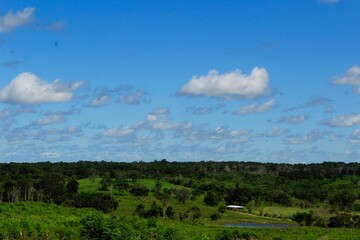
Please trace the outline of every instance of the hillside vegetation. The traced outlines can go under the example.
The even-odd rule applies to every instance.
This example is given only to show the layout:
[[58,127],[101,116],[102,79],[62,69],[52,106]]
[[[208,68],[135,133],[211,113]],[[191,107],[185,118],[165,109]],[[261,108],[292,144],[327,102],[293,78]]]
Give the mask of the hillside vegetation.
[[[18,163],[0,164],[0,239],[215,239],[358,239],[360,223],[360,163],[335,163],[325,162],[321,164],[280,164],[241,162],[170,162],[162,160],[148,163],[142,162],[125,163],[117,162],[92,162],[82,161],[75,163]],[[224,225],[244,222],[262,224],[286,224],[287,228],[252,227],[228,227]],[[244,210],[238,211],[227,210],[225,206],[230,204],[244,206]]]

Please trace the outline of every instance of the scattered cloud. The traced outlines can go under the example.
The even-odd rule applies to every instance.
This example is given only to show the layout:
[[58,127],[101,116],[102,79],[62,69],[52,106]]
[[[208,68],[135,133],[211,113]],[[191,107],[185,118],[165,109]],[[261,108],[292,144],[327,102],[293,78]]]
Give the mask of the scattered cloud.
[[233,114],[238,115],[245,115],[253,113],[260,113],[265,111],[275,106],[276,100],[274,99],[272,99],[268,101],[261,105],[259,105],[256,103],[254,103],[252,104],[239,109],[233,112]]
[[[127,127],[122,126],[118,128],[111,128],[104,131],[99,135],[100,137],[111,138],[124,138],[141,131],[156,132],[158,133],[164,131],[173,131],[185,129],[190,129],[192,126],[192,124],[188,122],[174,122],[171,118],[169,109],[165,108],[158,108],[153,111],[147,114],[146,119],[135,124],[131,126],[125,126]],[[138,136],[137,140],[141,140],[141,137]]]
[[60,21],[57,21],[49,25],[48,25],[46,29],[50,31],[60,31],[64,30],[67,26],[67,21],[63,20],[58,20]]
[[360,129],[356,129],[349,137],[348,142],[354,144],[360,144]]
[[132,92],[126,93],[119,97],[118,102],[123,103],[130,105],[137,105],[141,103],[143,96],[144,98],[145,93],[141,91],[135,91],[137,92]]
[[294,124],[300,124],[307,120],[308,118],[308,116],[304,115],[287,115],[289,116],[284,116],[279,119],[280,124],[281,123]]
[[25,25],[31,21],[34,17],[35,8],[33,7],[28,7],[14,13],[10,11],[5,15],[1,17],[0,18],[0,33],[10,32],[15,28]]
[[27,72],[25,72],[12,79],[10,83],[2,89],[0,91],[0,102],[8,103],[13,104],[38,104],[54,102],[63,102],[71,100],[73,97],[75,90],[83,86],[84,82],[75,82],[68,85],[63,84],[60,80],[56,80],[52,83],[48,83],[42,80],[34,74]]
[[121,128],[112,128],[105,131],[101,134],[104,137],[110,137],[121,138],[129,135],[134,133],[134,129],[130,127],[123,127]]
[[274,127],[265,134],[266,137],[275,137],[282,136],[286,135],[289,131],[289,130],[275,126],[276,127]]
[[82,130],[80,127],[72,126],[61,129],[43,129],[33,128],[33,125],[29,125],[27,126],[18,128],[7,131],[6,136],[9,142],[14,143],[24,143],[24,141],[39,140],[48,143],[61,142],[65,141],[69,141],[75,137],[78,137],[82,135]]
[[55,158],[59,158],[61,155],[61,154],[54,152],[44,152],[40,154],[42,156],[46,158],[51,158],[51,159]]
[[323,137],[329,134],[329,132],[318,130],[320,129],[315,129],[313,130],[307,134],[303,135],[298,134],[294,135],[289,135],[284,138],[283,141],[284,144],[296,145],[301,144],[316,142],[317,141],[323,139]]
[[224,107],[225,106],[221,104],[217,104],[217,105],[205,107],[193,106],[195,105],[187,107],[186,111],[189,113],[196,115],[204,115],[209,114],[214,111],[220,109]]
[[103,96],[100,96],[92,100],[91,101],[89,105],[91,107],[96,107],[94,108],[102,106],[109,100],[109,96],[105,95],[101,95]]
[[349,69],[348,69],[344,75],[338,77],[334,77],[332,80],[333,85],[334,84],[341,85],[348,85],[352,86],[355,93],[360,94],[360,67],[355,65]]
[[62,123],[66,121],[66,117],[65,119],[64,115],[56,114],[52,115],[48,115],[40,117],[36,122],[36,125],[40,125],[41,126],[53,124]]
[[329,120],[322,122],[323,124],[332,126],[333,127],[351,127],[360,124],[360,114],[350,114],[348,115],[344,115],[338,116]]
[[191,113],[195,115],[203,115],[211,113],[213,110],[213,108],[209,107],[201,107],[191,106],[187,108],[187,112]]
[[178,93],[180,95],[203,96],[222,98],[228,99],[237,98],[255,98],[270,93],[270,89],[268,85],[269,79],[269,74],[265,68],[256,67],[252,70],[250,75],[245,75],[238,69],[234,71],[223,74],[219,74],[219,72],[215,70],[210,70],[208,74],[204,76],[195,76],[186,84],[182,87]]
[[187,129],[191,128],[192,124],[188,122],[173,122],[170,116],[170,112],[169,109],[165,108],[159,108],[157,109],[156,109],[152,112],[148,114],[147,113],[147,117],[146,121],[141,123],[141,125],[145,126],[148,130],[149,129],[156,131],[170,130],[183,129]]

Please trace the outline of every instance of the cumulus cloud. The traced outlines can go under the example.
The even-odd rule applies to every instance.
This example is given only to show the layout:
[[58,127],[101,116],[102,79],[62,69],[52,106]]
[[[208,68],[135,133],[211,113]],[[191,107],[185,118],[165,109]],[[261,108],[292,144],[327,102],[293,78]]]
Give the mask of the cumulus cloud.
[[244,115],[252,113],[260,113],[265,111],[271,108],[275,105],[276,101],[275,99],[272,99],[268,101],[261,105],[259,105],[256,103],[254,103],[252,104],[239,109],[233,112],[233,114],[238,115]]
[[5,15],[1,17],[0,18],[0,33],[9,32],[10,32],[15,28],[20,27],[28,23],[32,20],[34,16],[35,8],[33,7],[28,7],[14,13],[10,11]]
[[75,82],[69,85],[63,84],[60,80],[56,80],[52,83],[48,83],[42,80],[34,74],[27,72],[25,72],[12,79],[10,83],[2,89],[0,91],[0,102],[8,103],[13,104],[37,104],[53,102],[64,102],[73,99],[74,91],[82,86],[84,82]]
[[90,102],[89,106],[94,107],[98,107],[102,106],[108,101],[109,97],[107,95],[103,95],[101,96],[100,96],[94,99]]
[[223,74],[219,74],[219,72],[215,70],[210,70],[208,74],[204,76],[195,76],[186,84],[181,88],[178,94],[182,95],[203,96],[223,98],[228,99],[240,97],[241,98],[256,98],[256,97],[268,94],[270,91],[268,84],[269,80],[269,76],[267,70],[263,68],[256,67],[252,70],[250,75],[245,75],[238,69],[234,71]]
[[329,121],[325,121],[324,123],[333,127],[351,127],[360,124],[360,114],[351,114],[347,115],[342,115],[334,118]]
[[342,85],[349,85],[353,87],[355,93],[360,94],[360,67],[355,65],[356,66],[354,66],[347,70],[345,74],[341,76],[333,78],[332,82],[333,84]]
[[154,131],[172,130],[183,129],[187,129],[191,128],[192,124],[188,122],[175,122],[171,120],[169,109],[165,108],[160,108],[156,109],[147,115],[147,119],[145,123],[144,121],[144,125],[147,129],[156,130]]
[[[159,134],[163,131],[174,131],[188,129],[192,128],[192,124],[188,122],[175,122],[171,119],[169,110],[166,108],[158,108],[153,111],[147,114],[146,119],[142,121],[140,121],[135,124],[131,126],[125,126],[127,127],[122,126],[118,128],[111,128],[104,131],[99,135],[100,137],[111,138],[123,138],[131,135],[137,133],[141,131],[145,131],[148,133],[152,133]],[[137,137],[137,140],[141,140],[142,137]]]
[[283,123],[292,124],[300,124],[307,120],[308,118],[308,116],[304,115],[287,115],[289,116],[284,116],[279,119],[279,122]]

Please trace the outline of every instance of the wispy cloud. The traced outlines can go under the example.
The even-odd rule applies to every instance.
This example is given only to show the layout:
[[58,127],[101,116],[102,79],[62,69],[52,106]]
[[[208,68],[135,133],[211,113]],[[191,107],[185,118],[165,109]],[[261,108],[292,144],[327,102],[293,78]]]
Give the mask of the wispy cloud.
[[53,158],[58,158],[62,155],[61,154],[54,152],[44,152],[40,154],[42,156],[46,158],[55,159]]
[[283,141],[284,144],[288,144],[293,145],[309,143],[315,142],[319,140],[324,139],[322,138],[330,133],[326,131],[322,131],[318,129],[315,129],[313,130],[307,134],[303,135],[289,135],[284,138]]
[[72,126],[61,129],[43,129],[33,128],[33,125],[29,125],[27,126],[18,128],[7,131],[6,137],[10,143],[24,143],[24,141],[32,141],[32,140],[45,142],[50,143],[66,141],[69,141],[75,137],[78,137],[82,135],[82,129],[76,126]]
[[123,103],[130,105],[137,105],[141,103],[145,94],[144,92],[138,90],[138,91],[126,93],[123,94],[119,97],[118,102]]
[[243,107],[233,112],[233,114],[238,115],[245,115],[253,113],[260,113],[265,111],[271,108],[276,105],[276,100],[274,99],[272,99],[268,101],[261,105],[259,105],[256,103]]
[[360,67],[355,65],[356,66],[354,66],[347,70],[345,74],[341,76],[335,77],[332,79],[332,83],[334,84],[341,85],[348,85],[352,86],[355,93],[360,94]]
[[269,75],[266,69],[257,67],[256,67],[251,71],[250,75],[245,75],[239,70],[237,70],[223,74],[219,74],[219,72],[215,70],[211,70],[207,75],[203,76],[195,76],[186,84],[182,87],[178,93],[180,95],[203,96],[223,98],[227,99],[238,98],[254,98],[265,95],[270,93],[269,82]]
[[101,95],[103,96],[100,96],[92,100],[91,101],[89,105],[91,107],[98,107],[102,106],[109,100],[109,96],[105,95]]
[[354,144],[360,144],[360,129],[356,129],[349,137],[348,142]]
[[346,115],[341,115],[333,118],[329,120],[326,120],[322,122],[321,123],[325,125],[329,125],[333,127],[351,127],[356,125],[360,125],[360,114],[350,114]]
[[308,116],[304,115],[287,115],[289,116],[284,116],[279,119],[280,124],[281,123],[294,124],[300,124],[307,120],[308,118]]
[[101,134],[104,137],[110,137],[121,138],[129,135],[134,133],[135,130],[133,128],[129,127],[123,127],[119,128],[111,128],[105,131]]
[[21,64],[24,62],[17,60],[12,60],[14,61],[10,61],[2,62],[1,65],[8,68],[15,69]]
[[14,13],[10,11],[5,15],[1,17],[0,18],[0,33],[10,32],[15,28],[20,27],[27,24],[28,23],[32,20],[34,16],[35,8],[33,7],[28,7]]
[[52,24],[48,25],[46,29],[50,31],[60,31],[64,30],[67,26],[67,21],[63,20],[58,20],[60,21],[53,22]]
[[67,85],[63,84],[60,80],[56,80],[52,83],[48,83],[42,80],[38,77],[31,73],[27,72],[19,75],[13,79],[11,81],[7,86],[0,90],[0,102],[15,104],[38,104],[52,102],[63,102],[71,100],[73,97],[75,90],[83,86],[83,82],[75,82],[71,84]]
[[313,97],[308,101],[304,104],[299,106],[285,109],[284,112],[286,112],[296,110],[313,107],[320,106],[322,106],[328,104],[334,100],[324,97],[320,96],[316,96],[314,97]]
[[266,137],[276,137],[283,136],[289,132],[289,130],[275,126],[276,127],[274,127],[265,134]]
[[55,115],[49,115],[40,117],[36,122],[36,124],[41,126],[53,124],[65,122],[66,120],[66,119],[63,115],[57,114],[53,114]]

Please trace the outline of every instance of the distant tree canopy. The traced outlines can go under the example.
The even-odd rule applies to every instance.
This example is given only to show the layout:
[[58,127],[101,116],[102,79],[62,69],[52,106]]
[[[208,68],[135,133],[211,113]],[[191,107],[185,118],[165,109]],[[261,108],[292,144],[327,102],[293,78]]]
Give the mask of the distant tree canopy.
[[[291,206],[295,204],[302,207],[313,206],[320,202],[328,204],[335,210],[351,210],[360,209],[359,199],[360,193],[360,163],[327,162],[314,164],[286,164],[243,162],[215,162],[211,161],[191,162],[171,162],[163,159],[150,162],[100,162],[82,161],[69,163],[61,162],[52,163],[48,162],[28,163],[0,163],[0,202],[38,201],[79,206],[92,206],[96,208],[101,208],[94,203],[88,203],[83,193],[78,193],[79,183],[76,179],[88,178],[93,182],[100,177],[100,191],[109,194],[115,192],[120,195],[127,191],[136,196],[146,196],[151,194],[161,201],[164,215],[170,197],[175,197],[181,204],[189,200],[193,201],[200,195],[204,194],[203,203],[215,207],[222,199],[228,204],[244,205],[261,202],[286,206]],[[155,185],[150,189],[139,183],[141,178],[149,178],[156,179]],[[111,202],[112,200],[103,195],[96,195],[94,199],[102,199]],[[176,188],[163,188],[166,182],[176,185]],[[110,211],[116,204],[111,207],[107,207],[102,211]]]

